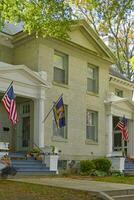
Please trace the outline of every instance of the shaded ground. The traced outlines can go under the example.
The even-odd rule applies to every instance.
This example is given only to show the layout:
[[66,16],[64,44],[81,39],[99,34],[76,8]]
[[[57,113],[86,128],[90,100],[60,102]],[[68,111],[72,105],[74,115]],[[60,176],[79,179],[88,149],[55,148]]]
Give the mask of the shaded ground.
[[27,183],[16,182],[8,180],[0,180],[0,200],[99,200],[95,197],[92,197],[89,192],[85,191],[81,191],[77,190],[67,189],[55,187],[40,185],[35,184]]

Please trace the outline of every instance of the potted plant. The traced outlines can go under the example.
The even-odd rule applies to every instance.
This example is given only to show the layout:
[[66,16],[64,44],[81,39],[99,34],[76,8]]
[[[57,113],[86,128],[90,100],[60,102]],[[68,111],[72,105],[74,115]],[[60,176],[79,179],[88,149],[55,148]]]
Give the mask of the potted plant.
[[35,147],[36,148],[34,148],[30,151],[30,155],[34,157],[34,158],[38,157],[36,156],[40,154],[40,150],[39,149]]

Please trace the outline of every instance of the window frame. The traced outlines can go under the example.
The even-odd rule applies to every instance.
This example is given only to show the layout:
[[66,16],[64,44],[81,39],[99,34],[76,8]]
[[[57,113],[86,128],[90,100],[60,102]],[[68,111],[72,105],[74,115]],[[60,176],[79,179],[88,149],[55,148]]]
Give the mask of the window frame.
[[[54,57],[56,55],[61,57],[63,60],[63,69],[59,68],[59,67],[54,65],[54,62],[53,65],[53,81],[60,84],[64,84],[67,85],[68,83],[68,55],[56,50],[54,50]],[[58,72],[58,70],[63,72],[64,75],[63,80],[64,81],[58,80],[57,81],[55,77],[55,73],[56,69]]]
[[[89,69],[89,68],[93,70],[93,78],[88,77],[88,71],[87,74],[87,90],[88,92],[97,93],[95,94],[99,93],[99,67],[95,65],[88,63],[87,70]],[[93,88],[91,89],[88,88],[88,84],[89,86],[88,81],[88,80],[92,81]]]
[[[98,143],[98,111],[95,111],[88,109],[86,111],[86,140],[88,140]],[[87,138],[87,135],[89,135],[88,131],[88,127],[95,127],[94,138],[93,140],[93,138],[88,136]],[[91,114],[93,114],[93,116],[94,119],[91,120],[94,121],[94,125],[93,123],[90,125],[87,118],[88,114],[88,112]]]

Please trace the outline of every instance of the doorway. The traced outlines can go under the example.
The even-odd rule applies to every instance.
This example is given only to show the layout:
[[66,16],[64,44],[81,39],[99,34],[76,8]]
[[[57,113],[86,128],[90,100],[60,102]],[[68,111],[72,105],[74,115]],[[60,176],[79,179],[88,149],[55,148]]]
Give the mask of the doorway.
[[33,139],[32,136],[32,120],[33,106],[32,101],[28,101],[30,102],[21,103],[20,106],[20,110],[19,121],[20,121],[18,129],[17,134],[18,141],[17,150],[22,151],[29,151],[32,146]]
[[116,127],[118,123],[121,119],[121,118],[117,116],[113,116],[113,151],[123,152],[122,153],[122,154],[127,155],[127,142],[122,139],[122,135],[118,127],[117,129]]

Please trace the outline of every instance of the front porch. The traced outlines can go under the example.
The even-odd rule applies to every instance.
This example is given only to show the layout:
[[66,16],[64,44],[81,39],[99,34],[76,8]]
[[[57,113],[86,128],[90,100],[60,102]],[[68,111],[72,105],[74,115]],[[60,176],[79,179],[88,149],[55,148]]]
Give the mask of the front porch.
[[[117,96],[112,93],[110,93],[105,102],[106,108],[106,153],[107,157],[111,157],[114,156],[118,157],[127,156],[134,156],[134,143],[133,145],[134,139],[133,131],[134,125],[134,104],[127,99],[126,98],[122,98]],[[117,123],[124,117],[124,115],[127,120],[127,125],[129,138],[129,142],[124,142],[126,141],[122,140],[122,136],[119,129],[116,127]]]
[[16,126],[13,127],[11,123],[8,119],[8,115],[3,106],[0,102],[0,108],[1,112],[0,119],[0,142],[7,142],[10,144],[12,151],[26,151],[30,150],[33,146],[35,144],[41,148],[45,147],[44,146],[44,123],[42,123],[44,118],[45,106],[45,89],[49,87],[45,78],[45,72],[39,73],[33,71],[23,65],[12,65],[5,63],[0,62],[0,91],[1,89],[0,98],[1,99],[12,80],[13,81],[14,91],[16,98],[17,110],[19,121]]

